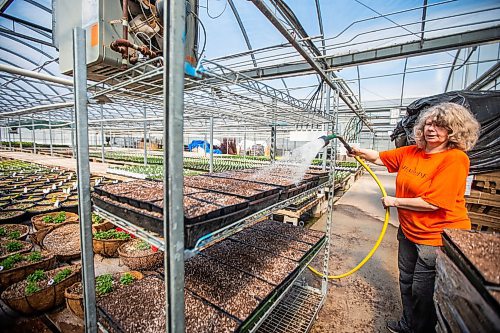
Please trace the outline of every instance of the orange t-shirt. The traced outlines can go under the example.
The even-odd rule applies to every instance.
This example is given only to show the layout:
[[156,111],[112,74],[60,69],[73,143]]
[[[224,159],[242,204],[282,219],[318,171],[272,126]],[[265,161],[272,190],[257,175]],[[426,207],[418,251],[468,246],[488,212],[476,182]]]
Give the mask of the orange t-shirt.
[[414,243],[427,245],[442,246],[441,234],[444,228],[471,229],[471,224],[467,214],[464,197],[466,182],[470,164],[468,156],[462,151],[457,149],[452,149],[433,154],[428,154],[423,150],[414,145],[386,151],[380,153],[380,157],[389,172],[398,172],[396,180],[396,198],[415,198],[420,197],[427,202],[438,207],[435,211],[421,212],[398,208],[399,219],[402,230],[406,237]]

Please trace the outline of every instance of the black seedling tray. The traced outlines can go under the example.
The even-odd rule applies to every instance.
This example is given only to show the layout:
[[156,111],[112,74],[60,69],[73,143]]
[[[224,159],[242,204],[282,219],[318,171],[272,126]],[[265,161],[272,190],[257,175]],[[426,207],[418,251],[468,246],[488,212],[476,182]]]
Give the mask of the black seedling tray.
[[463,273],[486,301],[498,313],[500,313],[500,304],[487,289],[492,287],[498,289],[500,286],[496,284],[493,284],[484,279],[483,275],[479,271],[469,260],[460,249],[449,237],[444,231],[442,234],[443,239],[444,251]]
[[[247,184],[259,186],[261,185],[272,186],[274,187],[274,189],[263,191],[258,193],[254,195],[246,195],[242,193],[238,193],[211,188],[210,186],[195,185],[189,184],[190,187],[198,188],[218,193],[226,194],[236,196],[247,200],[252,201],[265,197],[272,195],[281,191],[281,187],[277,187],[274,185],[264,184],[250,181],[231,178],[226,178],[222,178],[232,182],[236,184],[240,183],[243,187]],[[216,176],[212,177],[212,175],[197,176],[202,177],[210,178],[214,179],[221,178]]]
[[[193,219],[185,219],[185,231],[184,235],[186,248],[193,248],[199,238],[230,224],[242,218],[248,214],[248,207],[229,214],[224,215],[220,215],[221,210],[216,210],[217,215],[213,216],[210,214],[201,215]],[[149,215],[130,209],[118,205],[110,202],[105,201],[96,196],[93,196],[94,204],[102,209],[107,211],[135,225],[163,236],[163,220],[155,216]]]
[[280,193],[275,193],[266,197],[255,200],[249,203],[249,214],[252,214],[268,207],[275,204],[279,201]]
[[[221,215],[229,214],[239,210],[241,210],[249,206],[249,202],[247,201],[227,206],[223,206],[214,201],[207,200],[199,197],[199,196],[196,192],[195,194],[191,194],[187,195],[186,196],[196,200],[217,206],[221,207]],[[206,191],[206,193],[214,192],[215,193],[219,195],[225,195],[232,196],[224,193],[220,193],[212,191]],[[242,198],[236,197],[240,200]]]

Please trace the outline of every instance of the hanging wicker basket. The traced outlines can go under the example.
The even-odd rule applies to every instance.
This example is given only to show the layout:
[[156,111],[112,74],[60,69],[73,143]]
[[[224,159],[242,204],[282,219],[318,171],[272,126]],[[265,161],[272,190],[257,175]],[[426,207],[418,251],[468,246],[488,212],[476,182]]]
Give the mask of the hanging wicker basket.
[[41,260],[37,262],[25,265],[7,270],[0,271],[0,287],[3,289],[17,282],[22,281],[26,277],[31,274],[36,270],[40,269],[45,270],[50,269],[56,265],[56,259],[54,255],[48,252],[44,252],[43,255],[47,256]]
[[[21,224],[3,224],[0,226],[1,228],[10,229],[15,229],[15,231],[19,231],[20,235],[20,236],[15,239],[18,240],[25,240],[27,236],[29,233],[29,226]],[[0,239],[4,239],[8,238],[8,235],[7,235],[3,237],[0,237]]]
[[31,219],[33,226],[36,230],[40,230],[69,223],[73,223],[78,222],[79,218],[77,214],[69,212],[65,212],[66,216],[66,218],[64,222],[58,223],[47,223],[43,221],[43,218],[47,216],[55,217],[62,212],[53,212],[51,213],[41,214],[33,216]]
[[[48,272],[56,272],[69,267],[73,271],[67,278],[59,283],[49,286],[28,296],[28,295],[17,296],[9,295],[11,288],[15,288],[17,284],[12,285],[2,293],[2,300],[12,309],[23,314],[29,314],[47,311],[57,306],[61,305],[64,301],[64,293],[65,289],[80,280],[80,265],[74,265],[70,266],[66,266],[55,269]],[[24,283],[22,281],[17,283]]]
[[129,241],[130,240],[114,239],[108,239],[98,240],[94,238],[93,241],[93,245],[94,253],[97,253],[105,257],[118,257],[118,248],[123,244]]
[[159,266],[163,265],[164,255],[165,254],[161,251],[154,252],[150,249],[148,254],[136,255],[133,252],[127,251],[127,247],[133,246],[134,245],[141,241],[137,239],[122,245],[118,248],[118,254],[124,265],[133,270],[153,270]]

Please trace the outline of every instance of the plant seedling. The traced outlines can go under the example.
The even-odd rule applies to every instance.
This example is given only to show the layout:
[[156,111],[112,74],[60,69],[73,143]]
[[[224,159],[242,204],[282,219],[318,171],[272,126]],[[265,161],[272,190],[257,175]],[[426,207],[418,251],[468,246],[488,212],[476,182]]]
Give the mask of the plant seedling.
[[41,290],[41,288],[35,283],[37,282],[29,282],[26,287],[25,289],[25,293],[28,297],[29,296]]
[[47,279],[47,277],[43,270],[36,270],[36,271],[28,276],[27,279],[28,282],[36,282],[41,281]]
[[23,257],[19,254],[14,254],[9,256],[0,262],[0,266],[2,266],[4,270],[8,270],[12,268],[15,264],[23,260]]
[[128,285],[132,283],[135,279],[135,278],[132,274],[128,273],[124,273],[121,277],[120,279],[120,283],[123,285]]
[[6,231],[5,228],[1,227],[3,228],[0,228],[0,236],[2,237],[6,235]]
[[23,244],[18,241],[13,240],[15,241],[10,241],[6,244],[6,248],[8,252],[13,252],[21,250],[23,248]]
[[21,235],[20,231],[16,230],[11,232],[10,232],[8,236],[9,239],[14,240],[18,239]]
[[105,274],[96,278],[96,290],[98,295],[104,295],[112,291],[113,289],[113,279],[111,274]]
[[92,224],[98,224],[102,223],[104,219],[98,215],[94,213],[92,213]]
[[42,260],[42,256],[40,252],[38,251],[34,251],[25,256],[25,260],[26,259],[31,262],[37,262],[41,260]]
[[140,242],[135,245],[137,246],[135,246],[137,250],[146,250],[150,248],[150,246],[146,241],[142,240]]
[[68,276],[72,274],[72,273],[71,269],[67,268],[65,268],[57,273],[53,278],[54,284],[56,284],[62,281],[68,277]]

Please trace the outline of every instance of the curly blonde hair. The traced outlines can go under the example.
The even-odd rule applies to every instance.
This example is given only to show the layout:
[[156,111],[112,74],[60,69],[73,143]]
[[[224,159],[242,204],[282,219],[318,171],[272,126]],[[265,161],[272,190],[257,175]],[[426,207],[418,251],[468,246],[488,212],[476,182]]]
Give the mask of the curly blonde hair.
[[480,125],[470,111],[466,108],[458,104],[445,102],[435,105],[422,112],[417,121],[414,127],[414,134],[416,143],[419,148],[425,148],[426,142],[424,136],[424,125],[428,119],[432,119],[433,123],[438,126],[447,129],[448,133],[448,148],[456,148],[464,151],[468,151],[473,148],[478,139],[479,135]]

